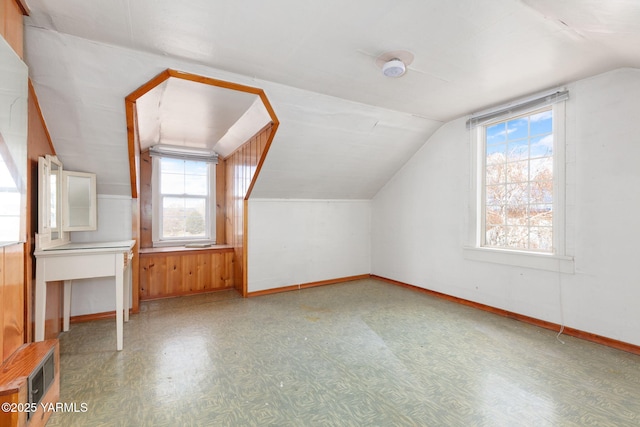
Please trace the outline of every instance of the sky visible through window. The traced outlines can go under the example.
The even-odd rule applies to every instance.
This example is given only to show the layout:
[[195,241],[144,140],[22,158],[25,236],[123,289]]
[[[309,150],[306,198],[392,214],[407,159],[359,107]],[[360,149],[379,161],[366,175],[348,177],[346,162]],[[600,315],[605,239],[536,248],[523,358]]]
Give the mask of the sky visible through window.
[[547,252],[552,251],[553,193],[553,117],[551,108],[543,111],[486,126],[485,135],[484,222],[485,246]]

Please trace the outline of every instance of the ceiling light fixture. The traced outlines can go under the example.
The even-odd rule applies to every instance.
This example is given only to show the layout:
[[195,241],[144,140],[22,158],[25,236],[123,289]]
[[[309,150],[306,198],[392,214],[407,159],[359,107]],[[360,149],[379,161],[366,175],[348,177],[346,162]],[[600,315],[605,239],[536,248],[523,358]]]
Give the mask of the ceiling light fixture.
[[376,65],[381,68],[384,76],[397,78],[405,74],[408,67],[413,61],[414,57],[412,52],[401,50],[386,52],[378,56],[375,61]]

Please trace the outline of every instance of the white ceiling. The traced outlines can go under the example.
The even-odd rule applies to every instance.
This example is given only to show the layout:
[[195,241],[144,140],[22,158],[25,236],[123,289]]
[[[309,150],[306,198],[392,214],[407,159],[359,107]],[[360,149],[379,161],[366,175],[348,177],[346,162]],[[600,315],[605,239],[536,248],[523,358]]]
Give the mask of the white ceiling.
[[136,100],[136,111],[140,146],[143,151],[153,145],[159,144],[200,149],[217,152],[221,156],[226,157],[270,122],[271,118],[258,95],[174,77],[170,77],[147,92]]
[[[640,2],[633,0],[457,0],[366,0],[307,2],[292,0],[231,0],[176,2],[172,0],[121,0],[90,2],[83,0],[28,0],[32,15],[26,19],[26,59],[56,149],[66,165],[94,167],[98,173],[99,191],[111,194],[128,194],[127,163],[123,97],[167,67],[264,88],[282,124],[253,193],[254,197],[311,198],[371,198],[443,122],[501,102],[620,67],[640,67]],[[374,58],[385,50],[410,50],[416,57],[406,75],[398,79],[383,78]]]

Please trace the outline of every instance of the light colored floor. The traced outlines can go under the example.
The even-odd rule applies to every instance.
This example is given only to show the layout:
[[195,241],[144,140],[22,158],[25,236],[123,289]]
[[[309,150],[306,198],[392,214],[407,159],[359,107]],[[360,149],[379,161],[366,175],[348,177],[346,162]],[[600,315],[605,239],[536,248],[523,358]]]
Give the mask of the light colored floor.
[[640,426],[640,356],[561,335],[549,331],[374,280],[363,280],[248,299],[239,298],[234,291],[143,303],[141,310],[124,328],[124,351],[115,352],[115,323],[111,320],[75,324],[61,338],[61,402],[86,404],[87,412],[54,413],[47,426],[467,426]]

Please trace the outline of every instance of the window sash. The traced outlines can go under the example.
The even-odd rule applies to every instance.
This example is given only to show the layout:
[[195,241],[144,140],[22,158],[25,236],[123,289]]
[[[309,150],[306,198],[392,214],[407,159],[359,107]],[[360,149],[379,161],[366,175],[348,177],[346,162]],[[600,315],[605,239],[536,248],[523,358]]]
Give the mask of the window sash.
[[[155,155],[153,158],[152,179],[152,238],[154,246],[176,245],[196,242],[201,243],[215,243],[215,163],[206,162],[207,170],[207,195],[200,194],[178,193],[173,192],[167,193],[162,193],[161,183],[162,179],[161,166],[162,156]],[[166,213],[164,210],[164,205],[165,199],[174,198],[186,200],[205,200],[204,207],[205,211],[202,219],[204,220],[204,236],[191,236],[187,235],[173,236],[165,235],[164,224]],[[186,213],[183,219],[185,231],[188,226],[186,223],[187,219]],[[195,161],[191,158],[187,159],[180,159],[187,161]],[[172,156],[168,158],[176,158]]]
[[[547,107],[512,116],[505,119],[492,121],[478,128],[480,132],[482,153],[481,180],[481,209],[480,246],[490,248],[548,253],[553,253],[553,219],[554,211],[552,203],[554,197],[552,180],[551,203],[532,203],[532,187],[549,182],[548,178],[537,179],[531,175],[531,164],[545,158],[553,160],[553,154],[542,157],[531,157],[531,147],[538,136],[554,135],[553,130],[532,135],[531,117],[549,111],[553,125],[555,121],[552,108]],[[509,139],[509,124],[527,117],[526,135],[518,135],[519,138]],[[487,140],[488,128],[504,124],[505,137],[492,145]],[[539,224],[532,223],[531,211],[535,209],[542,211],[551,211],[551,227],[545,223]],[[515,159],[510,158],[509,147],[517,141],[526,141],[527,154]],[[499,170],[499,182],[486,182],[491,168]],[[498,161],[488,165],[489,156],[498,156],[503,155]],[[499,147],[504,145],[504,151],[490,151],[491,147]],[[492,215],[495,220],[487,222],[492,211],[500,213]],[[496,198],[490,199],[491,190],[498,193]],[[522,172],[520,177],[514,176],[518,171]]]

